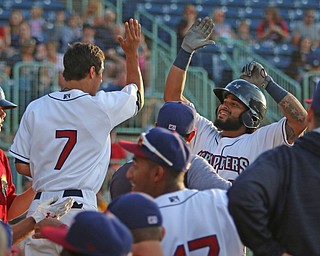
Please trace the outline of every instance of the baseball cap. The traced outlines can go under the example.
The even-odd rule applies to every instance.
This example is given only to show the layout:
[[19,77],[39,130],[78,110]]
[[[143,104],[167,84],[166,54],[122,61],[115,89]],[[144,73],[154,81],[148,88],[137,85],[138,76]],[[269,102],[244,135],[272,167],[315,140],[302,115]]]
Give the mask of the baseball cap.
[[182,102],[166,102],[160,109],[158,114],[157,121],[157,126],[165,128],[177,132],[181,135],[186,135],[190,133],[195,130],[196,118],[196,110],[192,107]]
[[154,201],[152,197],[144,193],[135,192],[131,192],[120,196],[115,199],[109,204],[108,209],[110,211],[115,215],[130,229],[142,228],[147,227],[162,226],[162,216],[159,209],[158,205]]
[[9,109],[17,107],[17,105],[5,99],[5,95],[3,90],[0,86],[0,107],[3,107],[5,109]]
[[41,232],[48,239],[62,246],[66,249],[75,252],[88,256],[106,256],[104,255],[120,256],[127,255],[131,250],[133,239],[130,231],[118,218],[111,213],[103,213],[95,211],[83,211],[76,215],[69,229],[65,226],[56,227],[52,226],[44,227]]
[[305,101],[306,103],[311,105],[315,112],[320,112],[320,80],[317,84],[315,91],[313,95],[313,98],[307,99]]
[[151,129],[146,133],[141,134],[137,143],[128,141],[120,140],[119,143],[123,148],[132,153],[138,156],[148,158],[160,164],[168,166],[173,168],[179,171],[186,171],[189,164],[190,150],[185,141],[178,133],[169,130],[161,127],[157,127]]

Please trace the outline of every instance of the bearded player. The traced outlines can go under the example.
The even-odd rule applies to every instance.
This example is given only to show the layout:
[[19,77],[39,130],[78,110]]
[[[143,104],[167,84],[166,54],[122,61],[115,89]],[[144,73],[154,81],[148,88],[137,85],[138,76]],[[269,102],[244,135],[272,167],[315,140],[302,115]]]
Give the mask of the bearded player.
[[[267,73],[263,66],[256,62],[251,62],[243,68],[241,78],[231,82],[224,88],[215,88],[214,92],[221,103],[216,110],[217,116],[214,123],[197,113],[197,132],[191,144],[192,153],[200,155],[211,164],[221,177],[231,181],[235,180],[241,172],[263,152],[267,150],[283,144],[290,145],[299,137],[306,128],[306,111],[298,100],[290,93],[278,85]],[[212,40],[208,40],[213,29],[213,21],[207,17],[202,20],[197,20],[189,30],[184,39],[180,50],[170,70],[166,83],[164,94],[164,101],[183,101],[188,104],[192,104],[183,95],[187,71],[193,53],[198,49],[214,43]],[[259,128],[267,109],[265,97],[262,90],[266,91],[277,103],[283,113],[284,117],[277,122]]]

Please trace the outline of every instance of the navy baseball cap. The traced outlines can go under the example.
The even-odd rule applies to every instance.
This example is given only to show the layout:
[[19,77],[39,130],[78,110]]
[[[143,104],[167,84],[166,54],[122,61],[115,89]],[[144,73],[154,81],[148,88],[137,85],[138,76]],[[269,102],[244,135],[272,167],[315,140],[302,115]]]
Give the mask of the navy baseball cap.
[[313,98],[305,100],[306,103],[311,105],[315,112],[320,112],[320,80],[317,85],[314,93]]
[[131,252],[133,239],[130,230],[115,216],[111,213],[103,213],[95,211],[83,211],[76,215],[69,229],[65,225],[57,227],[52,226],[44,227],[41,232],[45,237],[53,242],[62,246],[68,250],[88,256],[103,256],[107,255],[118,256],[123,256]]
[[196,129],[196,112],[195,108],[189,105],[182,102],[166,102],[160,109],[158,114],[157,121],[157,126],[165,128],[177,132],[181,135],[185,135],[189,134]]
[[162,216],[158,206],[154,201],[152,197],[144,193],[135,192],[131,192],[120,196],[113,200],[108,206],[108,210],[118,217],[130,230],[138,228],[162,226]]
[[185,171],[189,168],[190,150],[185,141],[178,133],[169,130],[161,127],[157,127],[151,129],[146,133],[141,134],[137,143],[128,141],[120,140],[119,143],[123,148],[132,153],[138,156],[148,158],[160,164],[171,167],[179,171]]
[[17,107],[17,105],[5,99],[5,95],[3,90],[0,86],[0,107],[4,108],[5,109],[9,109]]

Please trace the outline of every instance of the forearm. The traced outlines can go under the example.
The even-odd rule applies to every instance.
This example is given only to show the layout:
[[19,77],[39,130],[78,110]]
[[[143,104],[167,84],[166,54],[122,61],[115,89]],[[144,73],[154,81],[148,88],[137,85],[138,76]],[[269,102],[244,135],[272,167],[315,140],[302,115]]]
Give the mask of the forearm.
[[20,242],[30,235],[30,234],[34,229],[35,224],[35,220],[31,217],[27,217],[29,218],[24,219],[16,224],[12,225],[13,237],[13,245],[18,243]]
[[144,104],[144,88],[143,81],[141,73],[139,66],[139,57],[138,53],[134,53],[131,55],[126,55],[127,78],[127,84],[132,84],[130,83],[136,84],[140,93],[141,99],[141,105],[140,110]]
[[192,54],[187,52],[182,49],[181,49],[178,54],[170,70],[167,78],[165,87],[164,92],[164,99],[166,102],[169,101],[182,101],[188,103],[190,102],[183,96],[183,95],[186,79],[187,71],[190,61],[192,57]]
[[305,130],[307,126],[307,113],[306,111],[300,102],[290,93],[289,92],[287,96],[286,96],[280,101],[278,105],[281,110],[286,118],[287,118],[286,125],[285,129],[286,129],[287,138],[289,143],[293,143],[295,139],[301,135]]
[[293,143],[296,138],[301,135],[301,133],[305,130],[307,126],[307,122],[306,118],[307,116],[307,112],[299,101],[290,93],[276,83],[272,80],[265,89],[269,94],[277,103],[283,114],[287,119],[286,126],[286,130],[287,138],[289,143]]
[[21,194],[16,196],[9,208],[8,211],[8,219],[11,220],[21,215],[27,211],[35,195],[35,191],[31,188],[30,188]]

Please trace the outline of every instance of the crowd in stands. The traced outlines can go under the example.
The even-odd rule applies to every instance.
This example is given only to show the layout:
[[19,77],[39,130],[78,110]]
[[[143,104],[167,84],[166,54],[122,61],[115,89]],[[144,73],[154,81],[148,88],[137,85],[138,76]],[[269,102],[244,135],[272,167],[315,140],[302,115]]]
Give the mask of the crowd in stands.
[[[258,45],[271,49],[284,44],[293,49],[289,57],[290,61],[282,68],[284,72],[292,78],[301,83],[303,78],[304,73],[309,71],[320,72],[320,23],[316,19],[316,10],[309,8],[305,9],[303,15],[303,20],[298,20],[294,22],[291,29],[288,23],[281,15],[280,10],[277,6],[267,6],[264,10],[264,15],[261,19],[256,28],[253,28],[250,23],[245,19],[238,19],[236,28],[231,24],[227,18],[228,12],[223,8],[218,7],[212,10],[211,17],[215,23],[215,27],[212,36],[213,41],[219,38],[230,40],[240,40],[249,46]],[[178,50],[181,44],[181,39],[191,25],[198,17],[197,9],[195,5],[189,4],[184,7],[183,15],[176,28],[178,38],[177,42]],[[222,67],[214,64],[213,70],[212,79],[217,82],[221,80]],[[220,61],[217,59],[216,64]]]

